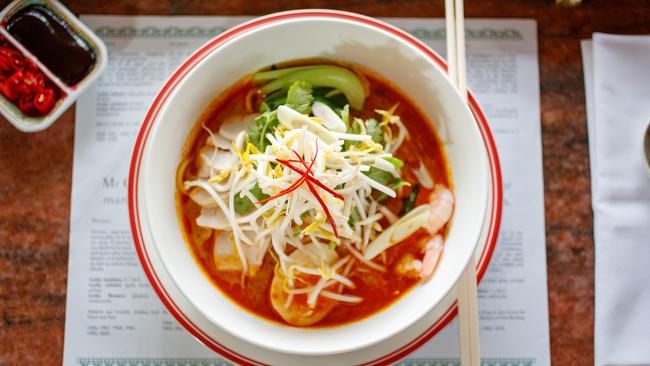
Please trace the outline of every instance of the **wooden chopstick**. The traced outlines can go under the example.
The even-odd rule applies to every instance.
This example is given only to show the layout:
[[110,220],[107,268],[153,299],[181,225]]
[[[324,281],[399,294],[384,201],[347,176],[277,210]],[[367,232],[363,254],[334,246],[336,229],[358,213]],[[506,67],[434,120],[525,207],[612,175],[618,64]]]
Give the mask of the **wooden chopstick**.
[[456,39],[456,43],[455,47],[456,51],[456,56],[458,80],[457,87],[464,101],[467,102],[467,91],[466,68],[466,51],[465,38],[464,15],[464,11],[463,0],[455,0],[455,21],[456,29],[455,33]]
[[447,53],[448,74],[449,78],[454,86],[458,87],[458,76],[457,69],[458,67],[456,57],[457,57],[456,44],[457,44],[456,37],[456,32],[455,11],[454,0],[445,0],[446,37]]
[[[460,278],[457,288],[458,300],[459,334],[461,365],[480,366],[480,349],[477,290],[475,262],[473,256]],[[445,5],[447,41],[448,74],[452,83],[458,89],[463,101],[467,102],[466,60],[465,47],[464,16],[463,0],[445,0]]]

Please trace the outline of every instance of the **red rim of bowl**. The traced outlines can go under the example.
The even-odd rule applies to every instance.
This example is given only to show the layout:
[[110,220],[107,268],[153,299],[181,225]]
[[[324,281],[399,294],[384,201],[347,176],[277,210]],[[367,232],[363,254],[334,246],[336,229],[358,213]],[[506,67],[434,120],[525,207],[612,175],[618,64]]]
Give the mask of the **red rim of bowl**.
[[[356,22],[385,31],[416,47],[446,72],[447,67],[443,59],[421,41],[396,27],[375,19],[354,13],[329,10],[296,10],[277,13],[254,19],[234,27],[215,37],[191,55],[174,73],[158,93],[149,109],[138,134],[132,156],[129,174],[128,197],[130,223],[135,246],[139,259],[152,286],[167,309],[184,328],[206,346],[231,361],[244,365],[264,365],[264,362],[247,357],[219,343],[188,318],[169,295],[152,266],[141,231],[138,201],[138,178],[143,151],[150,131],[162,107],[172,92],[189,72],[209,54],[237,35],[263,25],[288,19],[307,18],[333,18]],[[501,220],[502,206],[502,180],[498,154],[494,140],[485,116],[473,95],[469,93],[469,106],[474,116],[483,138],[490,165],[492,183],[491,188],[492,206],[489,213],[489,230],[486,238],[487,242],[477,264],[477,283],[482,279],[486,271],[495,247]],[[420,335],[401,347],[363,365],[387,365],[402,359],[428,341],[448,324],[457,314],[456,301],[441,317]]]

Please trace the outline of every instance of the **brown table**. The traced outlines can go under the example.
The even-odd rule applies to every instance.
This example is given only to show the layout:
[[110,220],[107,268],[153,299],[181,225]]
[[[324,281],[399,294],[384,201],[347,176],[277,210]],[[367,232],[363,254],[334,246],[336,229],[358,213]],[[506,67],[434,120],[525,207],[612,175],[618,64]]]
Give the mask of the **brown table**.
[[[549,302],[552,362],[556,365],[593,365],[594,261],[588,146],[582,67],[579,40],[590,37],[592,32],[631,33],[650,33],[650,2],[636,0],[584,0],[581,6],[574,8],[556,7],[551,0],[466,0],[466,17],[495,18],[534,18],[538,23],[540,68]],[[74,126],[74,109],[70,109],[48,130],[34,134],[22,134],[0,118],[0,365],[61,365],[64,333],[71,175]],[[72,0],[63,2],[76,14],[176,15],[258,15],[294,8],[334,8],[380,17],[395,16],[444,17],[443,0],[429,1],[363,1],[355,0],[263,1],[143,0],[134,1]]]

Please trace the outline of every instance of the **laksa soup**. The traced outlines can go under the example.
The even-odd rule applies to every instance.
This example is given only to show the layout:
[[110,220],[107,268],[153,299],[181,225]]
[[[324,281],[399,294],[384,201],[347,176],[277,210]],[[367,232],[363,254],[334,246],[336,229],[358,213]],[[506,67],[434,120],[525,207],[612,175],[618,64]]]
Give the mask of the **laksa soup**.
[[369,316],[389,306],[414,287],[433,276],[443,251],[446,228],[454,210],[454,197],[443,145],[432,126],[413,103],[395,87],[371,72],[360,67],[320,60],[271,67],[244,78],[228,89],[209,106],[187,140],[177,172],[177,211],[185,237],[198,265],[224,295],[245,309],[265,319],[298,327],[317,327],[343,325]]

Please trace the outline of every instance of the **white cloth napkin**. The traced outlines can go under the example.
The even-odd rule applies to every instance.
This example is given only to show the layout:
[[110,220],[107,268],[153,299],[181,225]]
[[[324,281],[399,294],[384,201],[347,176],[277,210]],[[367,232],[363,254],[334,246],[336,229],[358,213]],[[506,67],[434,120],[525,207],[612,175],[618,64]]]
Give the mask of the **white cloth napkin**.
[[650,120],[650,36],[622,36],[594,34],[593,43],[583,42],[583,56],[585,71],[592,183],[592,201],[594,212],[595,261],[595,365],[650,365],[650,183],[643,158],[642,140],[644,131]]

